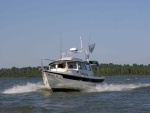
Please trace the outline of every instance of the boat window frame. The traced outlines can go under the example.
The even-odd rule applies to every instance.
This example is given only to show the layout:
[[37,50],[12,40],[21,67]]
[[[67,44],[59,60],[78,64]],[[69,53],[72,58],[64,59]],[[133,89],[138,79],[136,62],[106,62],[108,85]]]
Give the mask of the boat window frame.
[[[78,62],[78,68],[81,70],[87,71],[86,63],[84,62]],[[82,66],[79,64],[84,64],[84,69],[83,67],[82,69],[83,65]]]
[[50,71],[52,69],[56,69],[57,68],[57,64],[54,63],[49,65],[50,67]]
[[[77,70],[78,69],[77,62],[73,61],[68,61],[67,64],[68,69],[73,70]],[[74,63],[76,65],[73,65],[72,69],[69,65],[69,63]]]
[[[61,69],[65,69],[66,67],[66,62],[62,62],[62,63],[57,64],[57,69],[60,68]],[[59,67],[59,65],[63,65],[63,67]]]
[[92,69],[90,63],[86,63],[87,72],[88,71],[92,71]]

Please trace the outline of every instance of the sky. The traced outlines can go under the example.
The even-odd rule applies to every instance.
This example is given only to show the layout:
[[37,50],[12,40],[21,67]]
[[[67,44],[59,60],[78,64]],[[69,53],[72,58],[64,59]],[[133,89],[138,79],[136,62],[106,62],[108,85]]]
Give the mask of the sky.
[[150,0],[0,0],[0,68],[10,68],[14,66],[19,68],[31,66],[36,67],[40,65],[41,59],[47,58],[57,60],[60,56],[60,38],[61,40],[61,48],[62,52],[67,51],[72,47],[80,48],[80,36],[82,37],[83,43],[83,48],[87,50],[88,44],[96,43],[95,49],[90,56],[90,60],[96,60],[100,63],[128,64],[143,64],[145,65],[150,64],[150,51],[149,53],[150,45]]

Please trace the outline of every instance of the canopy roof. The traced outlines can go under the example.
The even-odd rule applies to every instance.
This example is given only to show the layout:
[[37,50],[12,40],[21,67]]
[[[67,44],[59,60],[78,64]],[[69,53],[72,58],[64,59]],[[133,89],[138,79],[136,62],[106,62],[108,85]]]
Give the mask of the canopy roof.
[[97,65],[98,66],[99,65],[98,61],[89,61],[90,64]]

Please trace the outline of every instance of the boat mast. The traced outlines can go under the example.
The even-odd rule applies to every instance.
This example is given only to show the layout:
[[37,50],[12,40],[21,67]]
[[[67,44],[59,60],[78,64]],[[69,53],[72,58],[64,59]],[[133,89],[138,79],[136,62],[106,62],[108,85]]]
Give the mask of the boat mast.
[[82,43],[82,39],[80,35],[80,40],[81,46],[81,50],[83,50]]
[[60,58],[62,58],[62,54],[61,56],[62,52],[62,43],[61,36],[61,32],[60,35]]

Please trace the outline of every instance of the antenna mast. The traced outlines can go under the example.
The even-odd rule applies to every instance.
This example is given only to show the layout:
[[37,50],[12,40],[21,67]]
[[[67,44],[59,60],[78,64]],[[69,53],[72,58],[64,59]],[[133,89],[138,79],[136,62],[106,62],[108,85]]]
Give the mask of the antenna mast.
[[90,57],[90,53],[89,48],[90,44],[91,32],[90,30],[90,32],[88,44],[88,59]]
[[81,47],[81,51],[83,49],[82,44],[82,39],[80,35],[80,39]]
[[60,59],[62,56],[61,57],[62,52],[62,43],[61,36],[61,32],[60,34]]

